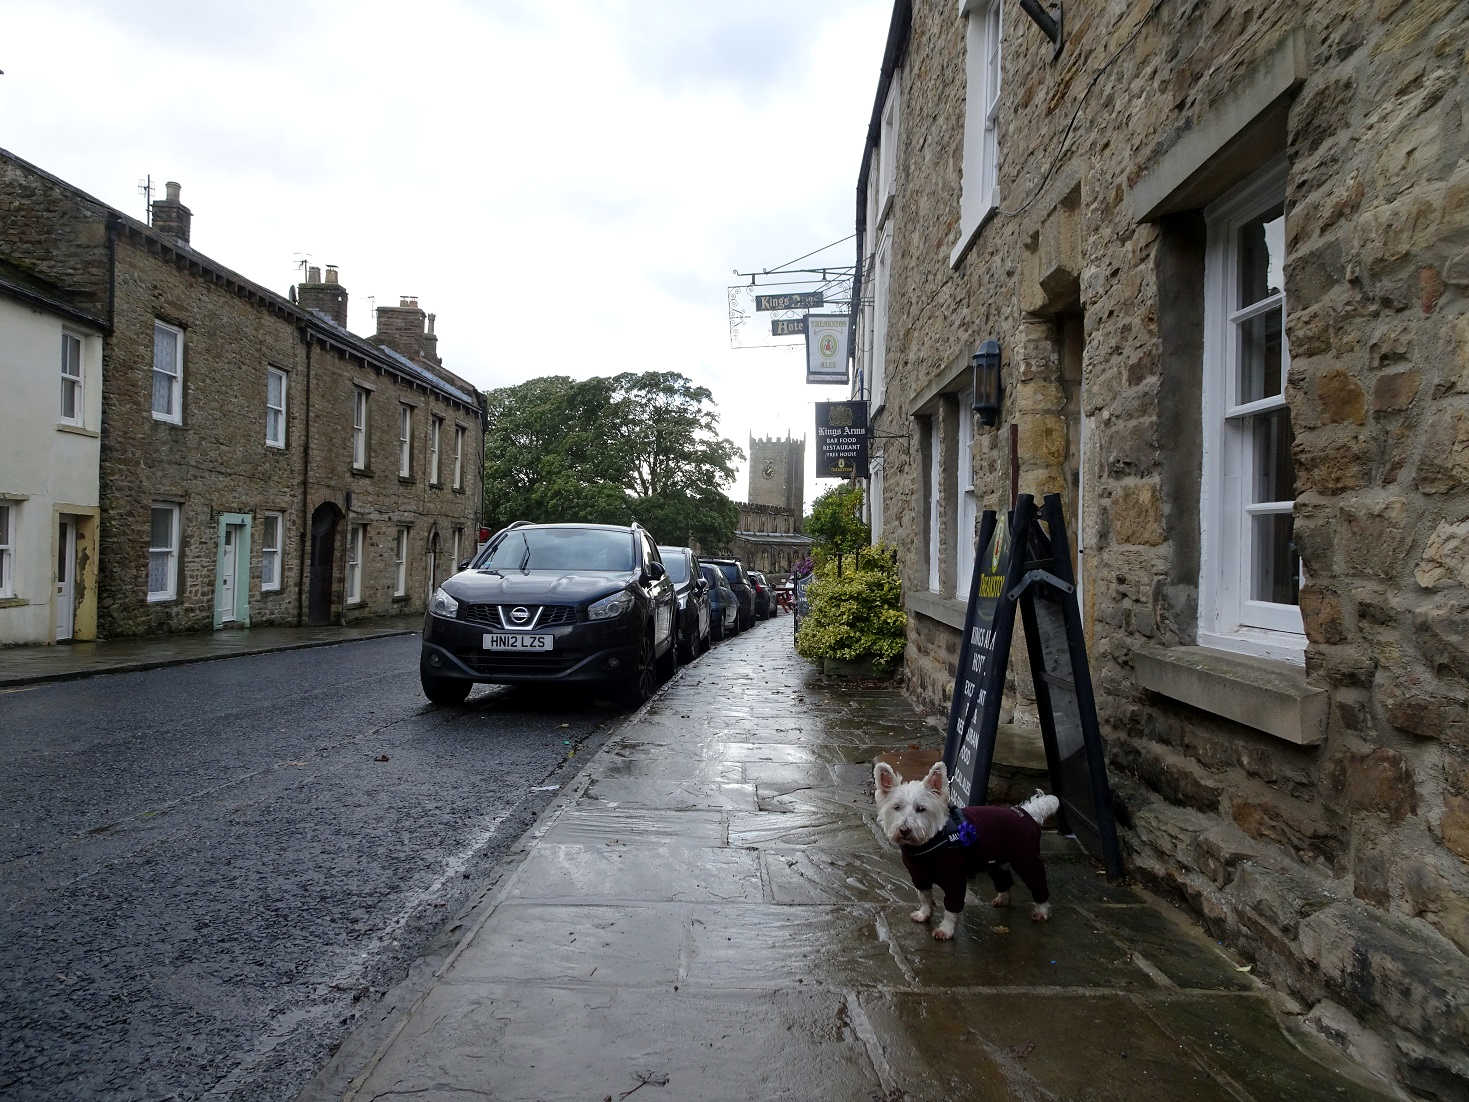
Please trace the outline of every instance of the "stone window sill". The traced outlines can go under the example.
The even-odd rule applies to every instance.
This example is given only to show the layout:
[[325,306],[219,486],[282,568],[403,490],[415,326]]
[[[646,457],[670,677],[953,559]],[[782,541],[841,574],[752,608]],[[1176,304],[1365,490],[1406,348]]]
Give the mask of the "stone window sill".
[[81,436],[93,439],[100,439],[100,432],[82,426],[65,422],[57,422],[56,427],[57,431]]
[[1134,651],[1134,678],[1142,688],[1274,736],[1292,744],[1305,747],[1320,745],[1325,736],[1329,694],[1308,684],[1304,670],[1292,664],[1226,653],[1195,645],[1170,648],[1140,648]]
[[344,607],[348,610],[354,610],[362,608],[366,606],[366,601],[363,600],[347,601]]
[[350,471],[351,477],[366,478],[373,478],[374,474],[371,468],[352,467]]
[[909,595],[907,604],[910,610],[961,632],[963,631],[967,610],[967,603],[958,599],[945,597],[929,592],[920,592]]
[[27,598],[16,596],[0,596],[0,608],[24,607],[30,604]]
[[414,484],[416,480],[411,476],[406,476],[399,474],[398,478],[399,484],[410,485]]
[[399,595],[394,595],[391,599],[393,604],[397,605],[408,603],[411,599],[410,595],[406,594],[401,594]]

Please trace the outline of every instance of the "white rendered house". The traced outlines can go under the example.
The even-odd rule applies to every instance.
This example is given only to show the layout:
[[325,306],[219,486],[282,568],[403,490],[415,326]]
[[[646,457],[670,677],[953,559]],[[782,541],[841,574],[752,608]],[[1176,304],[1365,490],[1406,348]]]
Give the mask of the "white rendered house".
[[0,645],[96,638],[103,323],[68,304],[66,293],[6,266],[0,269],[0,537]]

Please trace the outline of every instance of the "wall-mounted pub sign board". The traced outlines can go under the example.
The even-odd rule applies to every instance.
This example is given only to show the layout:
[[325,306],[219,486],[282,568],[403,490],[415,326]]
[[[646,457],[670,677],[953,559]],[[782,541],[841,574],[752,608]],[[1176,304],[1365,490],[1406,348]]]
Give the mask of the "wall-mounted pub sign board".
[[865,399],[839,402],[816,403],[816,478],[868,478],[868,403]]
[[1017,609],[1023,622],[1052,792],[1061,800],[1060,829],[1073,835],[1117,877],[1122,869],[1064,518],[1059,495],[1050,494],[1038,514],[1031,495],[1020,495],[1007,517],[986,509],[982,519],[943,757],[950,774],[953,800],[961,806],[985,801]]
[[819,308],[824,305],[824,296],[822,291],[815,291],[754,296],[756,297],[756,311],[768,311]]
[[843,314],[808,314],[805,318],[807,365],[806,383],[811,384],[833,384],[846,385],[848,381],[848,344],[849,318]]

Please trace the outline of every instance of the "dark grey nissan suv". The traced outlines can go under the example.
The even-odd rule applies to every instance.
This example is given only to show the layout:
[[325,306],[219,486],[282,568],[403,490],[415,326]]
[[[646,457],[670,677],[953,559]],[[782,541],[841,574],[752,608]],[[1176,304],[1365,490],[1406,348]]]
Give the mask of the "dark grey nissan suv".
[[612,688],[626,703],[637,704],[653,695],[660,673],[669,676],[678,668],[675,591],[652,538],[639,526],[517,523],[499,532],[464,569],[445,581],[434,593],[425,617],[420,664],[421,685],[431,703],[446,705],[462,703],[476,683],[598,683]]

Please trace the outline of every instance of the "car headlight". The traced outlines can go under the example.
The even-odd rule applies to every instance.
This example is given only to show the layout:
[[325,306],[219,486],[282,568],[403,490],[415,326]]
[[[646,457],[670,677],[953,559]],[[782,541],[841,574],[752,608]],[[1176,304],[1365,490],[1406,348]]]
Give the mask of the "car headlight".
[[589,619],[593,621],[614,618],[624,613],[632,606],[634,598],[629,591],[624,590],[590,604],[587,610]]
[[430,610],[433,614],[450,618],[456,617],[459,605],[458,601],[445,592],[442,588],[436,588],[430,603]]

